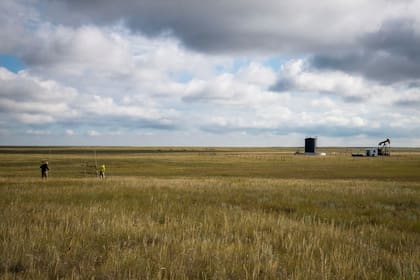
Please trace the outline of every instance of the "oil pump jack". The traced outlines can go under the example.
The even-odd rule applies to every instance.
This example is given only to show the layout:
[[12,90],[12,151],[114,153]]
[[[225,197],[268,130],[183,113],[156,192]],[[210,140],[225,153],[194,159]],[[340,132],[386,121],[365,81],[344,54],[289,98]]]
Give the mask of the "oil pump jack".
[[378,155],[381,156],[390,156],[390,140],[388,137],[387,139],[383,141],[378,143]]
[[378,143],[378,147],[376,148],[367,148],[365,149],[365,153],[352,153],[352,156],[355,157],[367,157],[386,156],[390,156],[390,139],[387,139],[383,141]]

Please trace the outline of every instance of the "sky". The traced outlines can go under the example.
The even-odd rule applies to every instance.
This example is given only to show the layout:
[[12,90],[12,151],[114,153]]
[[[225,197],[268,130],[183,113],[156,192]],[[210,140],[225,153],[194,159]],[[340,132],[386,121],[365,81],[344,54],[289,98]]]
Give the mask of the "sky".
[[420,147],[420,12],[420,0],[333,0],[317,1],[295,0],[221,0],[207,1],[185,0],[0,0],[0,145],[46,145],[163,146],[303,146],[305,137],[317,137],[319,146],[376,146],[380,141],[390,138],[392,146]]

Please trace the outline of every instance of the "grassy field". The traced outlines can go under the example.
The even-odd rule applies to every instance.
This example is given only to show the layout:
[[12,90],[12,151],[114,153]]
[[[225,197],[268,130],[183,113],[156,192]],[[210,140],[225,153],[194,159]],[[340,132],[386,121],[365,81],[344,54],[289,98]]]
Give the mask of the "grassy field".
[[[392,157],[364,158],[351,158],[351,152],[358,152],[357,148],[325,148],[327,157],[293,156],[295,149],[277,148],[88,148],[59,147],[51,148],[28,147],[24,148],[2,147],[0,154],[0,279],[282,279],[420,279],[420,149],[393,149]],[[40,180],[39,162],[49,159],[51,171],[49,180],[44,182]],[[101,181],[95,177],[94,162],[107,164],[107,178]]]

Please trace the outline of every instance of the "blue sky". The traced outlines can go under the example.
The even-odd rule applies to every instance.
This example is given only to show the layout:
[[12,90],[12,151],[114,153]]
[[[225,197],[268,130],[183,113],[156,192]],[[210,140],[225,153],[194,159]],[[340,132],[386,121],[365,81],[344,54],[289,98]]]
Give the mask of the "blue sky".
[[0,6],[0,145],[79,145],[216,146],[302,146],[306,136],[317,136],[320,146],[372,146],[389,137],[394,146],[420,146],[420,16],[420,1],[325,1],[321,2],[265,0],[261,1],[235,0],[199,2],[191,0],[155,1],[121,0],[117,5],[111,0],[88,1],[76,0],[3,0]]
[[17,72],[26,68],[25,64],[16,56],[15,55],[1,54],[0,55],[0,67],[3,67],[10,71],[17,73]]

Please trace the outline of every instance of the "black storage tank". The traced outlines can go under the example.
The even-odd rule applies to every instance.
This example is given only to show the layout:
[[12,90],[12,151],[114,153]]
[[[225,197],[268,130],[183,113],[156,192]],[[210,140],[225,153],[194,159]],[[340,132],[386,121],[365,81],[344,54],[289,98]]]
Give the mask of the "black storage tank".
[[315,153],[316,151],[316,138],[305,138],[305,153]]

